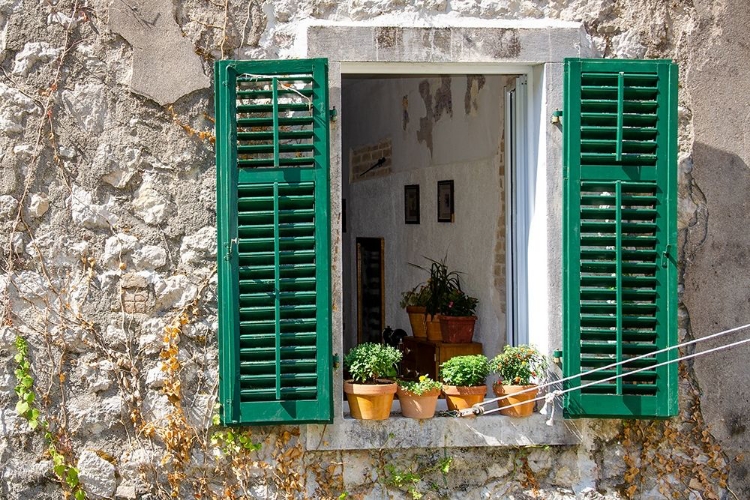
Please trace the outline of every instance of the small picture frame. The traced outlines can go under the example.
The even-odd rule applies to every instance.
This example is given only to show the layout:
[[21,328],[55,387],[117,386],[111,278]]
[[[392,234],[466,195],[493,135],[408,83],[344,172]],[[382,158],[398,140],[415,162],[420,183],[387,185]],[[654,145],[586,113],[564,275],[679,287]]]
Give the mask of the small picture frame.
[[438,181],[437,188],[437,218],[438,222],[454,222],[454,180],[445,180],[443,181]]
[[420,224],[420,202],[419,185],[404,185],[404,204],[405,224]]

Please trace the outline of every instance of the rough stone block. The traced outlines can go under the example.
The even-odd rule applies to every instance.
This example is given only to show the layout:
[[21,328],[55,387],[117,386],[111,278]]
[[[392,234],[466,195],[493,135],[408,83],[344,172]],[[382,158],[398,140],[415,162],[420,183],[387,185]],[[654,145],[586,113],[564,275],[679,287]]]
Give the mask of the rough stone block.
[[77,466],[79,471],[79,477],[87,492],[102,497],[109,498],[113,496],[116,487],[115,468],[111,463],[98,456],[95,452],[87,450],[81,453]]

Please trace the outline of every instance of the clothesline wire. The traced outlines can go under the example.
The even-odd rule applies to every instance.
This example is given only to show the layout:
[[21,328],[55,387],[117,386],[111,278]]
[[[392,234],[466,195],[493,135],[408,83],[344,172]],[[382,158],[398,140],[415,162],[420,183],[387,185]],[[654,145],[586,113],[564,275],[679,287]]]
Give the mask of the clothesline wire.
[[[522,402],[506,405],[495,409],[485,410],[484,405],[493,403],[505,398],[494,398],[479,403],[468,409],[459,411],[459,416],[463,416],[487,414],[533,402],[545,400],[545,406],[556,397],[572,391],[579,390],[595,385],[604,383],[647,370],[652,370],[659,367],[726,349],[750,342],[750,338],[738,341],[656,364],[597,380],[581,385],[562,390],[555,390],[547,394]],[[750,324],[746,324],[726,330],[649,353],[630,358],[585,372],[559,379],[514,393],[514,396],[545,388],[587,375],[608,369],[658,354],[740,331],[749,328]]]

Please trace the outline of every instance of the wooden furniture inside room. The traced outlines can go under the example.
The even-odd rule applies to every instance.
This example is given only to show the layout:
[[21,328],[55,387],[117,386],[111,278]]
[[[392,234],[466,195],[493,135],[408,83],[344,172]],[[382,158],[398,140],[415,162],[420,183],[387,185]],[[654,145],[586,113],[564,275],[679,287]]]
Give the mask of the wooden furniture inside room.
[[405,379],[416,379],[421,375],[428,375],[434,380],[438,380],[440,364],[455,356],[482,354],[482,344],[477,342],[467,343],[446,343],[408,336],[403,339],[403,356],[401,364],[401,376]]

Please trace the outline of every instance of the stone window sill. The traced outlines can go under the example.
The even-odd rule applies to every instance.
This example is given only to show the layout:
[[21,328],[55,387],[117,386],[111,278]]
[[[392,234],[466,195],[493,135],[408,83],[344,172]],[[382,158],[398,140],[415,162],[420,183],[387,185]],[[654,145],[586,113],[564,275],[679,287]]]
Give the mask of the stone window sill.
[[[551,426],[546,425],[547,416],[536,413],[526,418],[515,418],[503,416],[498,413],[473,417],[438,416],[425,420],[410,419],[402,416],[396,401],[389,419],[381,421],[364,421],[351,418],[345,403],[343,418],[338,418],[330,425],[307,425],[307,450],[349,450],[461,447],[511,447],[543,445],[561,446],[578,445],[580,441],[573,422],[563,420],[560,408],[556,409],[555,418]],[[437,411],[445,410],[445,402],[441,400]]]

